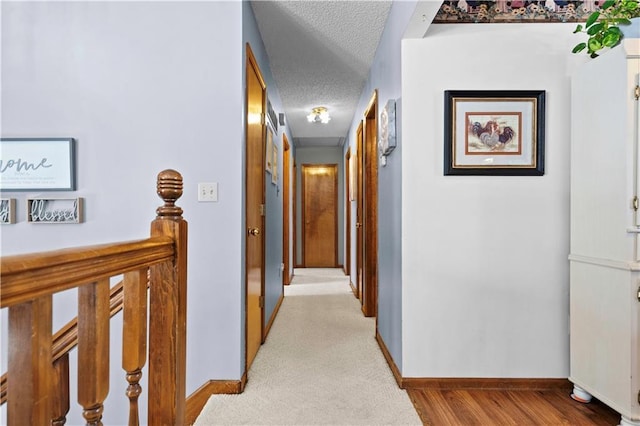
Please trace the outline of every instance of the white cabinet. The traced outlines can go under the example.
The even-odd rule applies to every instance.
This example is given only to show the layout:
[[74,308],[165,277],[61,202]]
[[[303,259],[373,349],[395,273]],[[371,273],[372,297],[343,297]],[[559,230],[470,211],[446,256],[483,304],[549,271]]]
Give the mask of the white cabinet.
[[640,308],[639,294],[640,282],[640,262],[638,202],[639,172],[639,111],[640,39],[626,39],[623,44],[584,64],[572,77],[571,161],[570,266],[570,379],[575,384],[574,395],[588,399],[591,394],[621,414],[621,425],[640,425],[640,342],[639,336]]

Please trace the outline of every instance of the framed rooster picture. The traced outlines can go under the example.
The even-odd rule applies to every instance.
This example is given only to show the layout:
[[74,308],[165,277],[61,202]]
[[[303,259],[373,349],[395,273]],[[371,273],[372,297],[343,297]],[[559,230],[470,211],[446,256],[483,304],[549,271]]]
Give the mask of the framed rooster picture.
[[475,91],[445,90],[444,167],[444,175],[523,175],[540,176],[544,174],[545,108],[545,91],[537,90],[503,91]]

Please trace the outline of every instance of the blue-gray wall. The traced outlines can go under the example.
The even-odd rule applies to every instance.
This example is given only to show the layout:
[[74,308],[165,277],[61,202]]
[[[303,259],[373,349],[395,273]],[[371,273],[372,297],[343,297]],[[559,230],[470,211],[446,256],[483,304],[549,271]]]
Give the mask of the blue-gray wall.
[[[401,177],[402,125],[401,74],[401,40],[410,18],[416,8],[416,1],[395,1],[392,5],[367,81],[363,90],[345,150],[350,147],[352,157],[356,152],[356,132],[374,90],[378,90],[378,118],[387,101],[396,100],[396,111],[397,147],[387,158],[386,166],[379,160],[378,183],[378,309],[377,328],[395,363],[401,371],[402,365],[402,293],[401,206],[402,181]],[[355,222],[356,201],[352,205],[351,235],[356,236]],[[355,279],[355,256],[353,255],[351,270]],[[355,255],[355,237],[353,238],[351,250]]]
[[[283,261],[283,210],[282,177],[285,172],[283,168],[283,135],[286,131],[288,140],[292,141],[288,128],[278,124],[278,130],[273,132],[273,142],[278,148],[278,156],[277,163],[278,171],[276,184],[272,183],[272,174],[265,171],[265,193],[266,203],[265,236],[265,325],[272,317],[276,306],[279,300],[283,295],[282,274],[281,265]],[[243,2],[243,40],[250,45],[267,87],[268,98],[276,114],[283,112],[281,99],[270,68],[269,61],[253,12],[249,2]]]

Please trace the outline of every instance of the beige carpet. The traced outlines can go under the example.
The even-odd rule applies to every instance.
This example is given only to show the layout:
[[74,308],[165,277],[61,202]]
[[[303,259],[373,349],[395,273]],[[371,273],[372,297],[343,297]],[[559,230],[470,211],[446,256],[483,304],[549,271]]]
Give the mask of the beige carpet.
[[285,288],[285,298],[265,344],[261,347],[248,374],[249,379],[244,392],[239,395],[213,395],[194,424],[199,425],[422,425],[406,392],[399,389],[375,339],[375,319],[363,317],[358,300],[351,293],[347,277],[339,269],[296,269],[293,283]]

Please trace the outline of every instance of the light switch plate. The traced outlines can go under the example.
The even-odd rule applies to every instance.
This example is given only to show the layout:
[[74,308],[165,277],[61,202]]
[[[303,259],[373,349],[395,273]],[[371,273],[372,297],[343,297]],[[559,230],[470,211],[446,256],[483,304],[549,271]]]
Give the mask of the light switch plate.
[[198,183],[198,202],[218,202],[218,182],[210,182],[208,183]]

